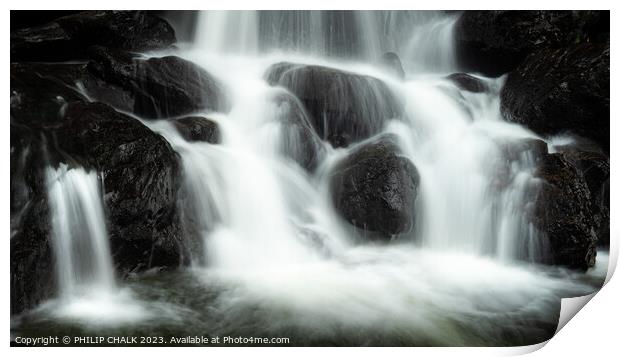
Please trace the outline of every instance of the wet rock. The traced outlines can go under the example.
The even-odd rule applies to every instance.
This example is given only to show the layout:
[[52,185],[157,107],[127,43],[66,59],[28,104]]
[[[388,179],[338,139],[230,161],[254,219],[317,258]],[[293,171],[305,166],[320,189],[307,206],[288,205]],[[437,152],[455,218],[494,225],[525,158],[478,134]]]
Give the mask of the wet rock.
[[515,174],[515,163],[518,167],[535,165],[544,157],[548,154],[548,146],[546,142],[535,138],[527,138],[512,140],[507,140],[503,138],[497,142],[501,151],[501,155],[493,163],[495,173],[491,182],[491,188],[500,192],[504,190],[513,182]]
[[34,307],[55,293],[56,281],[50,237],[51,228],[46,195],[44,165],[44,153],[41,149],[41,143],[40,138],[35,131],[17,123],[11,122],[11,145],[11,178],[10,182],[11,192],[11,203],[10,208],[11,222],[10,260],[11,314],[17,314]]
[[64,161],[74,160],[82,166],[95,168],[101,174],[104,184],[104,198],[110,224],[111,246],[114,261],[121,274],[158,266],[175,267],[183,263],[184,256],[182,239],[176,207],[176,199],[180,184],[180,159],[164,138],[153,132],[134,118],[124,115],[101,103],[76,103],[68,104],[63,126],[54,131],[54,148],[65,155]]
[[407,158],[400,156],[398,148],[388,136],[377,141],[365,144],[356,149],[335,168],[331,178],[330,185],[333,202],[336,209],[349,223],[365,230],[377,233],[379,238],[388,239],[394,235],[411,231],[413,227],[414,208],[419,181],[419,175],[417,169]]
[[565,266],[570,268],[585,270],[595,264],[597,236],[595,230],[596,221],[592,207],[592,198],[586,181],[581,173],[560,153],[546,154],[540,161],[536,175],[543,180],[536,198],[532,217],[532,223],[549,245],[543,263]]
[[508,120],[524,125],[540,135],[550,135],[570,132],[595,141],[605,152],[609,152],[610,127],[609,94],[609,45],[583,44],[555,50],[543,49],[532,54],[513,72],[509,75],[501,93],[501,108],[504,115]]
[[105,48],[95,48],[91,49],[94,58],[88,65],[88,69],[98,77],[107,82],[115,85],[127,92],[132,99],[129,104],[133,113],[146,118],[165,118],[186,115],[198,111],[207,111],[226,112],[230,110],[230,104],[227,98],[222,84],[206,71],[192,62],[173,56],[145,59],[135,58],[126,53],[115,51]]
[[[11,161],[12,165],[11,186],[12,195],[22,192],[11,199],[11,312],[17,313],[32,307],[55,293],[55,279],[50,240],[51,230],[44,168],[62,163],[96,170],[102,178],[113,259],[119,276],[155,267],[173,268],[186,263],[186,253],[176,209],[177,194],[180,184],[180,162],[178,156],[161,136],[154,133],[136,119],[120,113],[105,104],[73,101],[64,105],[63,114],[53,122],[45,123],[30,122],[19,116],[23,113],[27,116],[31,112],[11,111]],[[38,108],[34,101],[32,111],[48,106],[43,102]]]
[[[10,71],[10,85],[11,89],[10,100],[10,106],[11,122],[15,121],[27,126],[40,128],[57,124],[61,120],[63,110],[67,102],[85,100],[87,99],[74,89],[69,87],[51,71],[41,70],[40,66],[12,64]],[[75,66],[67,65],[62,65],[56,68],[58,72],[67,73],[76,71]]]
[[610,174],[609,157],[596,147],[579,145],[572,145],[558,148],[558,150],[571,165],[579,170],[585,181],[591,195],[591,206],[594,219],[594,226],[598,239],[599,246],[605,247],[609,247],[609,238],[610,207],[609,204],[610,197],[609,186]]
[[207,118],[196,116],[191,116],[189,117],[185,117],[173,120],[174,125],[182,136],[188,141],[201,141],[216,144],[220,142],[220,134],[217,123]]
[[91,46],[99,45],[122,50],[139,52],[167,48],[176,41],[173,28],[164,20],[143,11],[87,11],[58,18],[41,26],[19,29],[11,33],[11,61],[63,61],[89,58],[87,49]]
[[486,85],[479,79],[470,75],[463,73],[453,73],[446,77],[446,78],[454,83],[461,90],[475,93],[479,93],[486,92],[488,89]]
[[69,15],[73,15],[78,13],[81,11],[69,10],[68,11],[62,10],[49,10],[43,11],[21,10],[11,10],[10,15],[10,27],[12,31],[25,28],[29,28],[44,25],[57,19]]
[[11,68],[11,112],[13,117],[32,126],[46,127],[55,123],[61,118],[61,110],[66,103],[74,101],[85,101],[96,100],[109,104],[117,109],[129,112],[133,110],[133,97],[130,92],[93,74],[88,68],[87,63],[74,63],[70,64],[52,63],[12,63]]
[[401,79],[405,79],[405,73],[403,69],[402,64],[399,57],[396,53],[392,52],[385,52],[381,57],[379,61],[379,65],[397,78]]
[[275,117],[281,129],[281,139],[280,148],[283,155],[293,160],[309,172],[313,172],[325,155],[325,148],[320,139],[314,131],[300,101],[288,92],[282,92],[273,97],[273,101],[275,108]]
[[267,80],[270,85],[280,85],[292,92],[303,104],[311,120],[312,125],[319,137],[330,142],[335,147],[346,146],[370,137],[380,132],[384,125],[389,119],[401,117],[403,110],[401,102],[390,90],[385,83],[373,77],[351,73],[327,67],[311,65],[306,65],[283,62],[271,66],[266,73]]
[[10,244],[10,267],[11,315],[18,314],[37,305],[55,294],[57,285],[53,260],[53,254],[50,236],[51,228],[47,202],[44,195],[40,195],[35,198],[31,199],[18,228],[11,237]]
[[600,41],[605,41],[605,30],[608,38],[609,28],[609,11],[535,11],[465,11],[458,21],[455,27],[457,56],[460,67],[469,72],[475,72],[494,77],[509,72],[518,66],[530,53],[543,48],[558,48],[577,43]]

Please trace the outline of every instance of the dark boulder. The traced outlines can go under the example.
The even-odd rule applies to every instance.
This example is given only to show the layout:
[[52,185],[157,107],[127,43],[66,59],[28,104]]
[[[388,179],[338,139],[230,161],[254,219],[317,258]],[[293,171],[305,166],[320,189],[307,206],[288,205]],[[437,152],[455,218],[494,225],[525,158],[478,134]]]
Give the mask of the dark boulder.
[[89,58],[87,49],[91,46],[99,45],[122,50],[138,52],[166,48],[173,44],[176,40],[173,28],[164,20],[143,11],[87,11],[58,18],[46,24],[36,27],[19,29],[11,33],[11,61],[63,61]]
[[51,238],[51,230],[50,217],[46,198],[44,194],[31,198],[28,202],[25,211],[21,212],[23,216],[18,225],[12,233],[10,243],[10,268],[11,314],[18,314],[37,305],[55,294],[57,285]]
[[[74,101],[65,104],[60,115],[47,122],[39,122],[26,120],[31,111],[11,110],[11,312],[18,313],[34,306],[55,293],[55,272],[51,250],[49,212],[44,168],[62,163],[98,170],[102,178],[113,259],[120,276],[154,267],[173,268],[185,263],[186,253],[176,208],[177,194],[180,184],[180,161],[178,156],[161,136],[154,133],[136,119],[117,112],[105,104]],[[32,113],[39,109],[42,114],[51,107],[44,103],[33,102]]]
[[309,119],[300,101],[288,92],[279,92],[272,99],[274,107],[275,113],[274,117],[280,127],[280,133],[281,137],[280,148],[282,154],[295,162],[308,171],[313,172],[325,155],[325,148],[322,142],[313,129]]
[[68,102],[97,100],[108,104],[119,110],[132,112],[134,100],[132,93],[93,74],[89,69],[87,63],[11,63],[11,112],[12,118],[28,125],[42,128],[55,125],[62,117],[62,109]]
[[610,128],[610,113],[609,108],[610,78],[609,45],[582,44],[562,49],[551,50],[547,49],[540,50],[532,54],[513,72],[508,77],[501,93],[501,108],[504,115],[508,120],[522,124],[541,135],[552,135],[567,132],[573,133],[595,141],[605,152],[609,152]]
[[606,27],[608,42],[609,22],[609,11],[501,11],[465,11],[457,22],[455,30],[456,38],[457,57],[460,67],[467,72],[477,72],[489,76],[497,76],[512,71],[529,54],[538,49],[551,47],[556,48],[573,44],[605,40],[604,32]]
[[192,116],[175,119],[173,121],[174,125],[181,135],[188,141],[200,141],[215,144],[220,143],[220,132],[217,123],[207,118],[196,116]]
[[71,10],[47,10],[43,11],[35,10],[10,10],[10,27],[11,31],[25,28],[41,26],[59,18],[69,15],[73,15],[78,13],[81,11]]
[[610,237],[609,233],[610,211],[609,203],[610,199],[609,185],[610,181],[610,172],[609,157],[596,147],[592,145],[584,145],[580,143],[576,145],[569,145],[556,148],[571,165],[579,170],[587,185],[591,195],[591,204],[594,220],[594,226],[598,239],[598,245],[605,247],[609,247],[609,241]]
[[33,307],[54,294],[56,289],[56,280],[50,236],[51,228],[46,195],[45,178],[44,152],[41,145],[41,138],[36,132],[24,126],[12,122],[10,130],[11,152],[10,173],[11,203],[10,207],[11,219],[10,262],[11,314],[16,314]]
[[446,77],[449,80],[455,84],[461,90],[475,93],[479,93],[486,92],[488,89],[485,83],[481,80],[475,77],[468,74],[462,73],[453,73]]
[[402,104],[385,83],[373,77],[351,73],[323,66],[295,64],[283,62],[271,66],[266,73],[267,80],[270,85],[279,85],[284,87],[294,94],[303,104],[319,137],[330,142],[335,147],[345,146],[368,138],[380,132],[384,125],[389,119],[401,117],[403,112]]
[[116,111],[104,104],[75,102],[68,105],[62,127],[53,132],[53,148],[64,155],[67,160],[75,160],[82,166],[95,168],[101,175],[104,183],[104,197],[110,223],[111,247],[115,263],[122,274],[132,271],[138,271],[157,266],[176,267],[184,262],[183,242],[176,209],[177,193],[180,186],[180,159],[165,139],[152,131],[137,120]]
[[381,57],[379,61],[379,66],[397,78],[401,79],[405,79],[405,73],[403,69],[402,64],[399,57],[396,53],[392,52],[385,52]]
[[121,111],[131,112],[147,118],[177,117],[199,111],[228,111],[230,106],[223,87],[218,81],[200,67],[190,62],[174,56],[144,59],[128,53],[101,47],[94,47],[90,49],[93,58],[90,62],[65,64],[55,63],[11,63],[11,113],[17,113],[20,120],[43,125],[47,122],[58,121],[60,110],[67,102],[95,100],[106,103]]
[[43,66],[15,64],[11,64],[10,71],[10,85],[11,89],[10,100],[10,106],[11,122],[15,121],[27,126],[41,128],[57,124],[63,116],[63,110],[68,102],[86,100],[86,98],[73,88],[68,86],[56,73],[62,73],[66,76],[79,75],[74,72],[80,71],[73,65],[60,65],[49,69]]
[[350,153],[345,159],[336,166],[331,177],[330,186],[334,207],[352,225],[377,234],[377,238],[388,239],[395,235],[411,231],[414,224],[414,207],[419,181],[419,175],[417,170],[410,160],[400,155],[398,147],[390,137],[385,137],[373,142],[364,144]]
[[132,112],[146,118],[162,118],[186,115],[198,111],[209,111],[226,112],[230,110],[230,104],[227,98],[222,84],[205,70],[191,62],[175,56],[144,59],[133,57],[129,54],[104,48],[92,48],[93,59],[88,65],[88,69],[98,77],[108,83],[113,84],[126,93],[131,99],[129,103],[125,102],[124,107],[130,106]]
[[596,250],[597,236],[595,230],[596,221],[592,207],[592,198],[586,181],[580,171],[576,168],[560,153],[554,153],[543,156],[539,162],[536,176],[542,179],[531,216],[532,222],[544,241],[547,248],[542,263],[565,266],[570,268],[584,270],[594,265],[596,257]]

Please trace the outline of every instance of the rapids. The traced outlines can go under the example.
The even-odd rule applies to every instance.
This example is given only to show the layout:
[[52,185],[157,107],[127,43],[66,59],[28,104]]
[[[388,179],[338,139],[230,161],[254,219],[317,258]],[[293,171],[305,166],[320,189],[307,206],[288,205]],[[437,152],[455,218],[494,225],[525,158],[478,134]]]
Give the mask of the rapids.
[[[91,282],[106,289],[97,296],[116,296],[113,310],[128,311],[103,327],[86,310],[73,309],[71,314],[51,314],[60,308],[46,306],[14,322],[14,331],[95,331],[106,334],[215,335],[289,337],[293,345],[511,345],[535,343],[550,338],[555,330],[561,298],[591,293],[603,282],[607,255],[600,252],[595,271],[584,274],[529,263],[545,251],[545,242],[525,220],[522,214],[538,184],[533,160],[525,154],[509,167],[502,166],[504,152],[519,140],[539,137],[521,126],[503,121],[499,108],[499,93],[504,80],[479,77],[490,90],[477,94],[461,90],[445,76],[456,71],[452,28],[459,15],[430,12],[297,12],[213,11],[200,14],[195,43],[184,45],[175,53],[200,65],[224,83],[233,104],[230,113],[197,113],[217,122],[221,133],[220,144],[186,141],[168,120],[139,120],[165,138],[182,159],[184,201],[179,203],[194,233],[192,267],[182,271],[132,277],[119,288],[114,280],[106,238],[103,210],[95,174],[76,169],[49,172],[62,177],[49,190],[57,214],[54,233],[62,290],[69,292],[82,285],[81,274],[92,274]],[[329,196],[329,180],[333,167],[359,144],[335,149],[326,141],[320,141],[324,153],[314,173],[308,173],[285,153],[296,149],[297,138],[280,120],[290,108],[273,99],[286,90],[265,81],[267,68],[281,61],[321,65],[378,78],[405,104],[403,117],[390,118],[379,134],[393,133],[403,153],[419,169],[420,179],[414,230],[387,243],[367,242],[337,214]],[[375,65],[385,51],[397,52],[402,60],[407,77],[401,81]],[[85,256],[75,257],[76,239],[83,230],[91,232]],[[495,189],[500,171],[508,183],[503,190]],[[94,267],[77,269],[85,258]],[[148,53],[159,57],[167,53]]]

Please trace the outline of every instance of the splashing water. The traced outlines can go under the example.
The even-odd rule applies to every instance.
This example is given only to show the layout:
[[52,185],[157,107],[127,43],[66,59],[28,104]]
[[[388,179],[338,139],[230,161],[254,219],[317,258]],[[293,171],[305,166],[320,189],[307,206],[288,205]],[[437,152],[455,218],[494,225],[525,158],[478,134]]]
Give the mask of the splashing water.
[[195,49],[218,55],[231,53],[246,56],[278,52],[295,53],[301,55],[325,58],[361,60],[370,63],[377,61],[384,52],[397,52],[401,55],[406,69],[412,72],[437,71],[447,72],[455,67],[455,59],[453,37],[453,26],[459,16],[455,14],[447,15],[437,11],[202,11],[199,19]]
[[131,291],[119,288],[116,283],[108,239],[102,196],[99,188],[100,184],[96,171],[87,171],[82,168],[70,168],[62,163],[58,168],[47,168],[48,195],[51,217],[53,250],[55,255],[57,279],[59,287],[58,298],[44,303],[38,310],[48,311],[58,319],[89,323],[96,320],[99,325],[126,323],[139,321],[147,316],[146,310],[133,297]]
[[[498,107],[502,79],[480,78],[489,89],[482,93],[465,92],[444,76],[456,70],[452,37],[456,15],[433,12],[369,11],[347,12],[249,11],[225,12],[202,12],[196,45],[180,54],[205,68],[227,86],[233,109],[228,113],[198,113],[216,122],[221,134],[221,143],[187,142],[174,127],[172,119],[142,122],[165,137],[182,158],[184,199],[180,203],[198,245],[190,280],[199,284],[173,282],[163,295],[182,307],[186,325],[175,330],[216,335],[294,336],[293,344],[333,343],[359,345],[498,345],[535,343],[550,337],[555,330],[560,298],[592,292],[593,285],[560,268],[545,267],[527,263],[545,252],[545,247],[523,216],[540,182],[534,177],[535,164],[530,155],[519,151],[509,164],[504,156],[523,140],[540,138],[520,126],[503,121]],[[346,148],[334,148],[322,136],[315,137],[318,163],[312,174],[305,171],[294,159],[306,150],[287,118],[294,114],[305,124],[310,116],[297,98],[283,87],[267,85],[266,72],[271,65],[284,61],[320,65],[381,80],[405,107],[401,116],[383,119],[374,136],[389,134],[395,136],[404,156],[414,163],[420,175],[414,231],[386,244],[365,241],[336,211],[331,202],[329,184],[334,167],[362,142]],[[386,50],[399,53],[408,76],[401,82],[373,64]],[[382,98],[381,88],[362,81],[350,87],[361,98]],[[150,279],[131,283],[145,296],[157,295]],[[78,176],[89,182],[97,177],[84,172]],[[64,186],[57,195],[66,195]]]
[[[337,60],[348,57],[328,49],[332,37],[296,38],[296,31],[312,23],[325,25],[335,14],[320,16],[315,13],[280,13],[274,27],[284,26],[293,33],[288,37],[265,41],[288,53],[249,50],[226,56],[218,49],[201,47],[200,42],[183,56],[207,68],[230,88],[233,106],[229,114],[204,113],[219,123],[223,141],[217,145],[185,142],[169,123],[146,123],[164,136],[182,156],[187,188],[196,201],[209,197],[200,211],[218,213],[205,215],[205,228],[202,237],[206,251],[205,265],[195,273],[206,284],[216,284],[226,292],[217,300],[218,308],[233,316],[244,316],[245,307],[254,306],[267,314],[259,329],[275,332],[285,328],[301,328],[320,340],[333,333],[326,320],[348,331],[359,329],[397,335],[410,343],[447,345],[500,343],[502,332],[493,330],[497,318],[504,318],[515,332],[514,340],[529,341],[526,319],[539,319],[552,326],[559,297],[587,293],[589,286],[561,279],[555,270],[521,263],[544,253],[544,244],[522,216],[539,185],[531,155],[523,153],[506,166],[505,153],[524,139],[541,139],[519,126],[504,122],[499,111],[499,93],[503,79],[481,79],[490,90],[483,93],[466,93],[443,76],[455,70],[452,37],[456,16],[431,14],[409,15],[409,27],[414,33],[407,42],[395,38],[393,26],[404,21],[387,12],[359,12],[353,15],[356,24],[364,24],[367,46],[358,50],[357,62]],[[267,86],[264,80],[268,66],[281,61],[321,65],[379,78],[405,103],[404,117],[387,122],[379,132],[395,134],[405,156],[415,164],[421,175],[414,240],[386,245],[367,243],[359,246],[357,233],[344,223],[331,205],[328,186],[332,168],[354,148],[334,149],[324,141],[325,155],[313,176],[302,171],[277,146],[291,140],[273,99],[282,88]],[[383,50],[400,50],[409,73],[408,81],[400,82],[366,63],[374,61]],[[233,325],[236,332],[259,324],[260,317],[253,313],[253,320]],[[282,35],[282,29],[263,29],[262,18],[277,15],[257,13],[261,37],[268,31]],[[309,51],[301,51],[299,44],[307,43]],[[353,87],[361,93],[373,87]],[[531,334],[546,334],[532,329]]]
[[49,191],[49,198],[52,220],[52,235],[56,257],[60,295],[69,296],[82,293],[86,290],[94,288],[109,291],[115,289],[114,273],[109,246],[103,206],[96,172],[88,172],[81,168],[68,169],[64,164],[57,169],[49,168],[47,172]]

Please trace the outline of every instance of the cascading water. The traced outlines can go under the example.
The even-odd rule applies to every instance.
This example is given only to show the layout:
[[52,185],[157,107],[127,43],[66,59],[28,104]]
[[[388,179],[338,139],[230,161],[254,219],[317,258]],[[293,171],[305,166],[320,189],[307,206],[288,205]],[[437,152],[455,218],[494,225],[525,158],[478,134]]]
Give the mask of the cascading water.
[[[383,130],[396,135],[405,154],[420,169],[421,179],[416,234],[425,247],[495,256],[509,260],[543,254],[537,250],[536,234],[530,226],[523,229],[522,215],[514,214],[523,210],[535,190],[536,181],[533,177],[533,163],[525,157],[514,162],[506,174],[507,189],[492,189],[505,151],[512,140],[537,137],[521,127],[503,122],[499,109],[499,92],[501,80],[484,80],[490,89],[488,93],[470,93],[460,90],[451,82],[442,78],[442,73],[456,70],[453,58],[452,29],[457,17],[433,12],[375,12],[361,11],[338,13],[289,12],[267,13],[258,12],[210,13],[203,15],[204,21],[213,17],[251,17],[259,20],[252,32],[292,33],[310,23],[328,22],[335,16],[342,16],[360,27],[358,32],[344,31],[340,34],[360,33],[371,39],[360,55],[362,62],[377,57],[381,50],[402,48],[414,74],[421,70],[426,71],[403,83],[370,67],[333,62],[298,54],[292,59],[355,70],[381,78],[406,104],[405,121],[394,121]],[[314,227],[318,225],[309,210],[296,217],[289,201],[303,199],[301,206],[313,207],[330,215],[337,215],[330,206],[328,197],[322,197],[322,203],[306,197],[328,196],[328,186],[329,169],[319,178],[305,177],[286,161],[282,151],[275,150],[274,143],[290,143],[300,138],[289,136],[281,127],[271,130],[281,119],[273,110],[273,93],[279,89],[266,86],[263,78],[267,69],[279,56],[260,56],[252,49],[241,49],[231,58],[223,48],[202,47],[200,40],[187,56],[217,75],[232,89],[233,111],[219,121],[224,138],[220,149],[211,145],[185,143],[171,127],[163,131],[168,140],[182,148],[187,180],[197,182],[190,190],[195,198],[219,196],[219,200],[208,200],[216,208],[200,205],[199,212],[235,212],[242,211],[249,214],[237,223],[249,227],[245,235],[254,238],[266,227],[262,223],[275,217],[286,225],[291,221]],[[269,199],[257,197],[258,202],[250,203],[251,192],[238,196],[245,207],[230,208],[230,202],[237,202],[223,193],[237,193],[248,185],[246,177],[262,177],[259,172],[270,176]],[[349,84],[363,101],[355,105],[365,105],[364,113],[385,113],[380,89],[372,80]],[[280,244],[269,245],[266,253],[278,251],[284,242],[292,244],[293,229],[282,230],[267,234],[283,236]],[[196,181],[195,166],[188,161],[200,162],[210,170],[210,179]],[[339,232],[322,232],[319,236],[332,241],[346,242],[355,239]],[[325,143],[329,153],[324,162],[333,162],[350,150],[334,150]],[[309,38],[313,48],[324,46],[330,37]],[[232,158],[225,152],[245,152],[242,157],[251,157],[255,162],[242,163],[241,157]],[[215,154],[204,154],[200,160],[190,158],[202,146],[201,150],[219,151]],[[407,37],[394,29],[403,24],[415,35]],[[225,22],[218,30],[210,29],[211,34],[224,32],[235,21]],[[533,242],[524,253],[519,242],[524,236]],[[274,44],[286,49],[292,44],[290,37]],[[263,18],[276,19],[267,30],[262,29]],[[377,114],[366,118],[381,130]],[[303,79],[285,77],[285,81],[299,85]],[[279,207],[263,208],[268,200],[270,204],[282,202]],[[281,181],[296,174],[293,185]],[[227,257],[211,257],[210,261],[219,261]],[[218,186],[216,182],[227,182],[227,186]],[[213,222],[212,215],[206,215],[208,221]],[[388,47],[374,46],[386,42]],[[229,179],[221,179],[226,171]],[[234,33],[236,39],[245,37]],[[199,192],[209,190],[208,196]],[[458,150],[451,149],[458,142]],[[279,226],[273,222],[268,227]]]
[[[242,11],[230,12],[214,11],[201,13],[194,45],[177,54],[202,66],[226,86],[231,103],[230,113],[195,113],[216,122],[221,136],[218,144],[185,140],[174,124],[175,118],[141,121],[150,129],[161,134],[181,156],[183,173],[182,209],[187,232],[197,242],[191,272],[128,282],[145,300],[170,300],[180,323],[163,319],[152,324],[151,332],[161,325],[180,334],[251,336],[292,336],[294,344],[316,344],[318,340],[336,344],[439,345],[498,345],[532,343],[554,332],[559,298],[591,292],[592,286],[571,279],[574,273],[527,263],[545,253],[545,243],[525,218],[540,183],[534,174],[536,167],[529,152],[517,150],[522,140],[541,139],[522,127],[504,121],[498,108],[502,79],[479,78],[488,89],[480,94],[463,91],[445,75],[456,71],[452,30],[459,15],[436,12],[378,11]],[[332,203],[330,182],[336,167],[360,146],[387,133],[394,137],[404,156],[418,168],[420,178],[413,229],[390,243],[370,242],[342,218]],[[371,137],[354,141],[347,148],[335,148],[330,125],[349,125],[323,122],[323,133],[310,120],[312,111],[281,84],[299,84],[293,75],[284,74],[270,86],[268,69],[281,61],[329,67],[357,75],[350,80],[339,77],[347,91],[331,91],[336,109],[347,108],[347,98],[355,97],[362,113],[356,120],[364,122]],[[77,175],[97,195],[96,174],[71,169],[53,193],[55,205],[68,206],[70,202],[89,213],[102,202],[90,201],[71,184]],[[401,81],[376,64],[386,50],[399,54],[407,76]],[[383,101],[386,91],[404,105],[402,112],[388,110],[393,104]],[[58,240],[63,256],[70,256],[67,241],[77,234],[72,231]],[[69,214],[60,226],[67,231],[76,217]],[[76,262],[66,261],[68,271],[76,270]],[[312,128],[310,137],[302,136],[304,128]],[[389,117],[375,118],[375,113],[387,113]]]
[[458,18],[458,14],[447,15],[437,11],[206,11],[201,13],[197,31],[196,49],[216,54],[258,55],[259,53],[284,52],[338,59],[350,59],[372,63],[376,61],[386,52],[396,52],[402,54],[405,68],[412,72],[435,71],[448,71],[453,69],[455,65],[453,38],[453,26]]
[[65,164],[57,169],[49,168],[47,174],[49,189],[49,199],[52,218],[52,236],[57,265],[59,287],[61,296],[68,297],[85,293],[93,289],[109,292],[115,289],[114,272],[110,252],[102,199],[99,189],[100,184],[95,171],[88,172],[81,168],[68,169]]
[[[525,206],[535,197],[537,179],[532,176],[536,167],[526,151],[519,159],[507,164],[506,155],[519,140],[538,138],[521,127],[503,122],[499,109],[499,80],[487,80],[490,92],[474,94],[462,91],[444,79],[431,78],[406,83],[404,91],[408,102],[410,126],[398,126],[394,133],[402,139],[408,155],[417,166],[421,174],[420,213],[418,220],[418,234],[426,245],[433,248],[502,257],[502,259],[531,258],[544,252],[535,249],[540,245],[535,232],[524,219]],[[518,248],[522,240],[533,241],[528,245],[532,251],[526,254]]]
[[81,167],[71,168],[62,163],[58,168],[49,167],[46,173],[48,189],[48,199],[51,217],[53,250],[55,258],[58,287],[58,298],[42,305],[40,309],[44,311],[50,311],[52,315],[63,320],[90,322],[95,320],[101,325],[140,321],[148,316],[147,311],[135,300],[129,290],[117,287],[110,249],[102,195],[100,189],[101,183],[95,171],[88,171]]
[[[536,193],[535,165],[528,153],[519,152],[508,166],[504,157],[519,141],[538,137],[519,126],[504,122],[499,111],[499,91],[503,81],[480,78],[489,89],[483,93],[471,93],[461,90],[443,74],[455,70],[451,35],[456,16],[433,13],[283,13],[232,14],[226,16],[251,16],[259,26],[252,31],[261,34],[259,46],[239,47],[232,55],[223,48],[204,46],[199,42],[183,55],[215,74],[229,89],[233,104],[230,114],[204,113],[218,123],[223,137],[218,145],[185,141],[168,121],[144,123],[162,134],[182,156],[190,209],[199,218],[204,249],[203,267],[194,272],[202,282],[225,289],[215,303],[223,314],[239,317],[239,321],[212,327],[218,331],[275,333],[287,327],[304,329],[313,338],[327,338],[331,333],[323,321],[331,321],[342,329],[359,328],[377,333],[377,340],[395,334],[414,344],[467,344],[501,340],[501,333],[493,327],[499,315],[509,327],[520,331],[513,339],[523,341],[540,332],[518,327],[551,305],[562,294],[579,294],[589,288],[559,279],[519,262],[544,253],[544,244],[522,216]],[[325,141],[330,135],[321,135],[319,164],[313,174],[308,174],[290,159],[304,149],[297,132],[289,127],[292,113],[297,113],[302,124],[309,116],[294,95],[279,87],[265,84],[268,66],[285,60],[333,67],[379,78],[406,104],[404,114],[378,127],[378,135],[393,133],[404,153],[420,170],[420,188],[414,237],[389,246],[369,243],[359,245],[356,231],[349,229],[331,204],[329,184],[333,168],[356,147],[335,149]],[[357,48],[355,61],[341,62],[343,52],[329,50],[338,37],[361,33],[342,30],[337,37],[328,35],[333,27],[302,37],[303,29],[314,24],[324,26],[337,16],[346,16],[365,29],[362,36],[373,38],[365,48]],[[411,78],[404,83],[365,63],[372,63],[385,50],[400,51]],[[383,104],[381,88],[370,81],[356,79],[350,86],[370,114]],[[395,27],[405,22],[414,35],[399,34]],[[524,300],[532,302],[531,310],[521,311]],[[264,18],[280,19],[265,26]],[[270,46],[284,52],[269,54]],[[224,33],[229,23],[213,33]],[[474,328],[468,321],[474,316],[477,322]],[[225,43],[239,43],[229,38]]]

